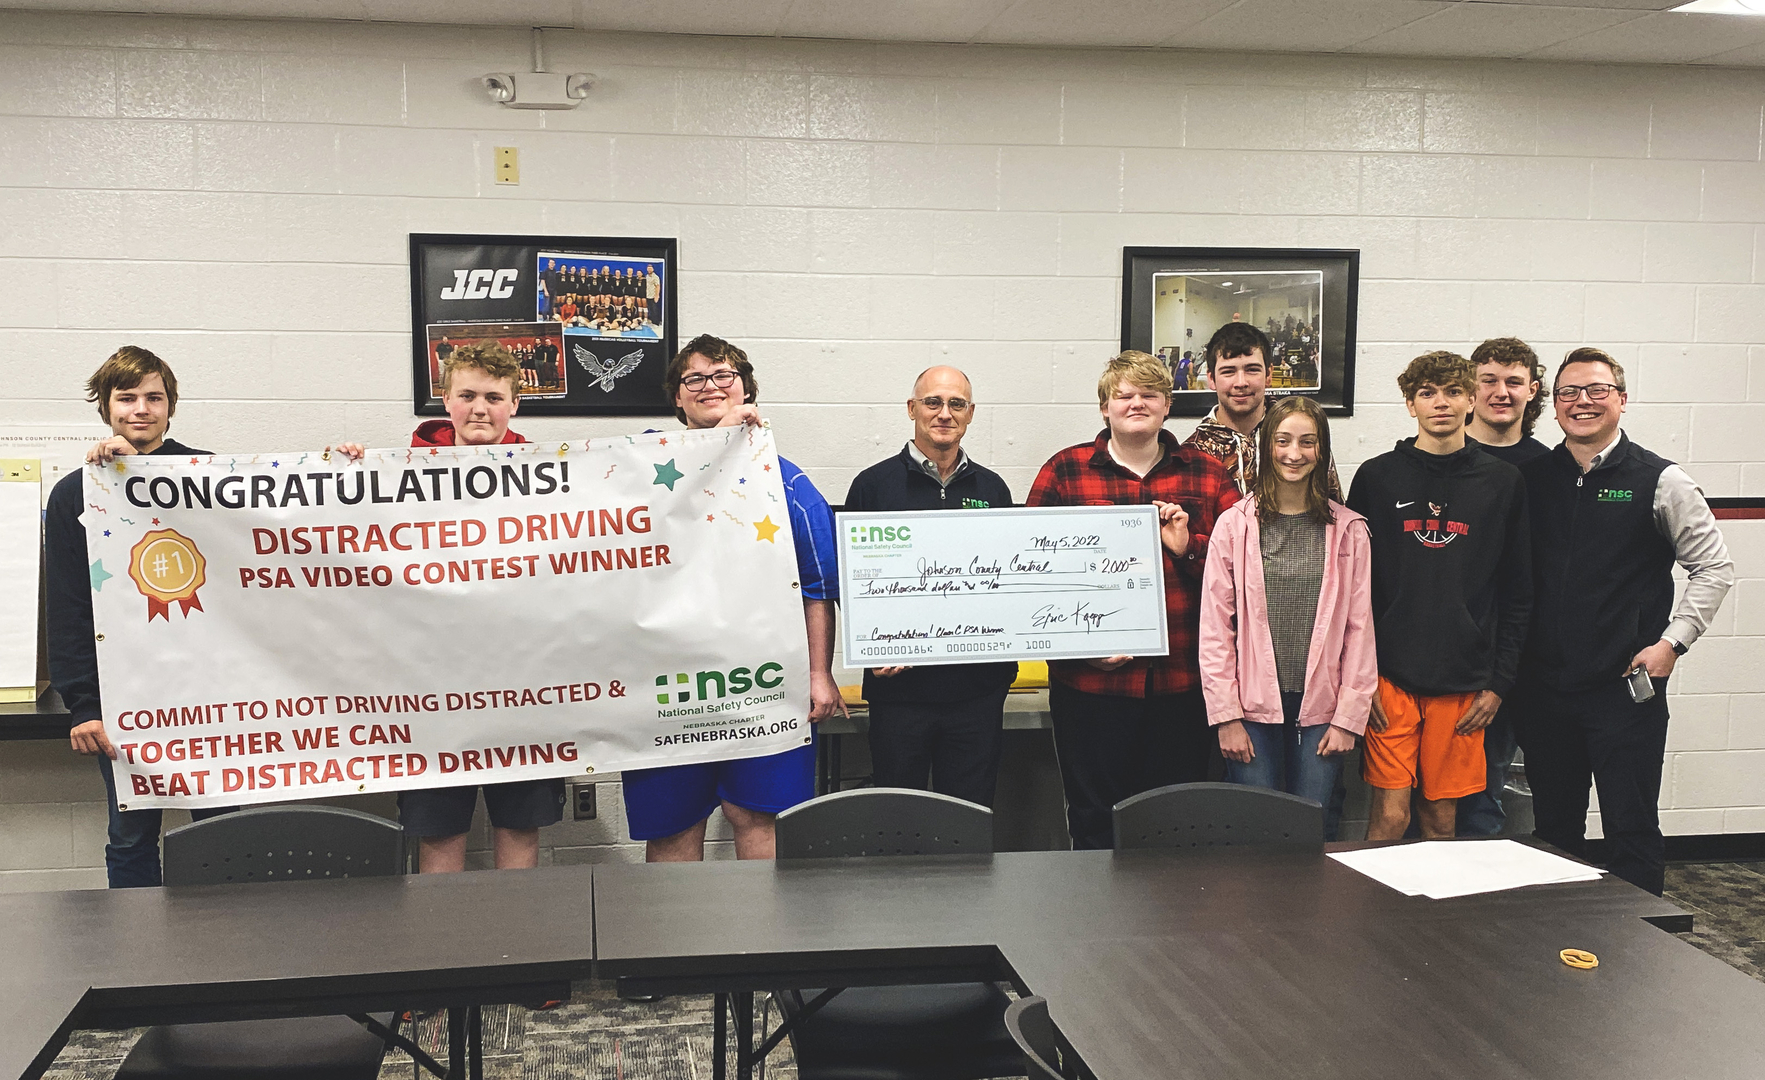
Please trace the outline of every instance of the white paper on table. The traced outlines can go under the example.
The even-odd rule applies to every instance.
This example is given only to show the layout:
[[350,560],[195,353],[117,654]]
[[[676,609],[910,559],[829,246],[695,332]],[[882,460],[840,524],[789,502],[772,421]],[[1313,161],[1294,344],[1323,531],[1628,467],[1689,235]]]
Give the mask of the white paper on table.
[[1604,871],[1507,839],[1475,841],[1434,841],[1330,854],[1333,859],[1406,895],[1421,895],[1441,899],[1547,884],[1597,880]]
[[38,482],[0,482],[0,688],[36,687],[41,543],[41,514]]

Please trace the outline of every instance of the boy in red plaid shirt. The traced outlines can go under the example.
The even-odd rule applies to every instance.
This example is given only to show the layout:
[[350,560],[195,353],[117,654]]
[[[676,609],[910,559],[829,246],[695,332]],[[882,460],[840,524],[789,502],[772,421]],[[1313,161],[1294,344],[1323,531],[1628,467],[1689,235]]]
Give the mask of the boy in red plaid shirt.
[[1110,360],[1098,384],[1099,405],[1107,427],[1092,441],[1059,451],[1043,467],[1027,499],[1027,506],[1153,504],[1158,510],[1166,555],[1164,571],[1170,655],[1140,658],[1126,656],[1050,662],[1051,712],[1074,849],[1108,849],[1114,845],[1112,809],[1119,800],[1163,785],[1206,780],[1210,740],[1198,669],[1199,600],[1208,542],[1216,517],[1241,497],[1222,464],[1197,449],[1183,446],[1162,427],[1169,413],[1173,384],[1167,368],[1150,354],[1129,350]]

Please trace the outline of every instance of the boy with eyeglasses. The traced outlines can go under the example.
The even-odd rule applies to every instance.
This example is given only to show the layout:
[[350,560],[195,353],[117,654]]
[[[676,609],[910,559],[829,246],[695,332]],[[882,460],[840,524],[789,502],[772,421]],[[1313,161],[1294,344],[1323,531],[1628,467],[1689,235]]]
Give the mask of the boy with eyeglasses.
[[[630,836],[646,843],[646,861],[702,861],[709,814],[720,806],[733,831],[737,859],[772,859],[775,854],[775,815],[813,797],[816,747],[812,744],[765,756],[625,771],[622,780]],[[831,672],[834,638],[834,607],[838,597],[837,559],[832,514],[826,502],[801,470],[781,456],[778,467],[787,502],[808,639],[812,724],[845,710]],[[679,419],[691,430],[759,423],[757,381],[745,351],[707,333],[690,341],[672,360],[664,376],[664,387]]]
[[[1666,685],[1676,662],[1709,626],[1733,582],[1733,564],[1705,497],[1685,470],[1631,442],[1619,426],[1628,398],[1622,365],[1600,349],[1583,347],[1568,353],[1557,373],[1553,397],[1564,443],[1521,467],[1531,506],[1534,602],[1514,700],[1515,725],[1532,790],[1536,837],[1578,857],[1584,853],[1589,787],[1596,784],[1609,868],[1616,875],[1659,896],[1664,888],[1664,841],[1659,825],[1658,804],[1668,720]],[[1675,604],[1674,564],[1689,572],[1684,594]]]
[[[1003,703],[1018,668],[1014,662],[912,667],[899,665],[866,669],[862,691],[869,706],[869,737],[875,786],[929,790],[987,806],[993,804],[1002,745]],[[955,367],[935,366],[920,374],[906,405],[915,432],[901,452],[864,470],[852,483],[844,509],[852,511],[903,511],[1010,507],[1013,499],[1004,479],[971,459],[960,443],[976,411],[969,379]]]

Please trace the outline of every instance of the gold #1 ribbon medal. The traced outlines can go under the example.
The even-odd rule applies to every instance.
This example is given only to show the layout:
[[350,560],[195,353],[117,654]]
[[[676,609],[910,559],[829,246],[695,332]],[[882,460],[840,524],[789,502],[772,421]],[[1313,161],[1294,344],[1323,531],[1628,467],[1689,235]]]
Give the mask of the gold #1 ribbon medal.
[[186,617],[192,609],[203,611],[196,591],[206,583],[206,560],[193,541],[173,529],[160,529],[146,533],[130,550],[129,575],[148,602],[148,622],[157,616],[169,619],[169,604],[177,601]]

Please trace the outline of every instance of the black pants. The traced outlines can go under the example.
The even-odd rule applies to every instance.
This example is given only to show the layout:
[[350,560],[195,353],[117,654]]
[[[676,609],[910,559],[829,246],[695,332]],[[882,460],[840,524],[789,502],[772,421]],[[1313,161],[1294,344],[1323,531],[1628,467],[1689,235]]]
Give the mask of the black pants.
[[1109,849],[1114,847],[1113,806],[1132,795],[1170,784],[1205,781],[1207,774],[1209,744],[1213,737],[1207,721],[1201,692],[1142,698],[1093,695],[1053,682],[1049,692],[1055,743],[1068,809],[1069,829],[1074,849]]
[[1642,705],[1632,701],[1622,679],[1613,677],[1608,686],[1570,694],[1528,684],[1516,690],[1515,731],[1525,755],[1526,775],[1532,790],[1535,821],[1534,836],[1574,856],[1583,857],[1590,784],[1596,784],[1610,872],[1658,896],[1664,888],[1664,840],[1659,826],[1658,805],[1668,721],[1665,679],[1654,679],[1655,697]]
[[989,807],[993,805],[1002,748],[1002,707],[1009,688],[1001,686],[998,690],[960,701],[929,703],[877,702],[870,703],[869,740],[875,786],[929,790]]

